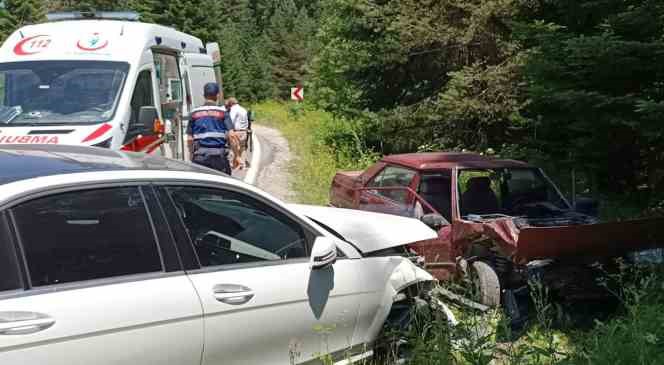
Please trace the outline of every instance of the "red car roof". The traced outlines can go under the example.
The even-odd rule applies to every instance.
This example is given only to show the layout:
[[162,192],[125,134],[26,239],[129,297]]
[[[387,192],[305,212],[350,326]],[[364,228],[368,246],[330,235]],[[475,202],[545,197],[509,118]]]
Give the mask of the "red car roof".
[[474,153],[442,152],[431,152],[429,153],[417,153],[390,155],[382,158],[381,161],[386,163],[397,164],[419,170],[428,170],[451,169],[455,167],[462,168],[476,168],[481,169],[504,168],[528,168],[533,166],[521,161],[505,159],[499,159]]

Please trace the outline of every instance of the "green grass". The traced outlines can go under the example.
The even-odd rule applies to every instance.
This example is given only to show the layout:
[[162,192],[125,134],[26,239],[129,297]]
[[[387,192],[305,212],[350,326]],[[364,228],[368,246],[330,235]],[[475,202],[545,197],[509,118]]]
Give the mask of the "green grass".
[[[617,364],[625,365],[632,364],[647,365],[664,364],[664,278],[662,268],[624,266],[621,272],[610,275],[607,281],[608,287],[618,288],[613,292],[621,304],[618,310],[602,320],[595,319],[592,326],[582,326],[570,317],[579,315],[577,307],[562,307],[550,300],[547,289],[535,283],[531,284],[531,295],[535,306],[528,328],[513,341],[507,319],[502,311],[493,311],[483,314],[457,308],[455,312],[460,323],[457,327],[452,328],[435,319],[423,318],[408,337],[415,350],[415,355],[411,364],[416,365],[451,364],[498,364],[574,365]],[[441,344],[441,339],[451,341],[452,347]]]
[[329,191],[331,182],[334,175],[338,170],[362,170],[374,162],[373,155],[361,153],[359,158],[355,158],[354,150],[347,146],[340,146],[334,147],[328,146],[325,142],[327,132],[336,128],[351,128],[350,123],[337,121],[328,113],[312,109],[300,104],[288,104],[280,102],[271,101],[253,105],[252,110],[257,114],[257,124],[278,129],[287,139],[294,160],[290,170],[292,174],[291,187],[296,193],[296,198],[299,203],[317,204],[324,205],[329,202]]

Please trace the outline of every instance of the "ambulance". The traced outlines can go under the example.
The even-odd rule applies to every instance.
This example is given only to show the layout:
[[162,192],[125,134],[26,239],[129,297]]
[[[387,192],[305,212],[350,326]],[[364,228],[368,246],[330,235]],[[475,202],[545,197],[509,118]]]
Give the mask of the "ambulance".
[[203,87],[206,82],[220,81],[219,60],[219,46],[215,43],[204,45],[200,39],[168,27],[140,22],[137,14],[128,12],[50,13],[46,23],[25,26],[15,31],[0,48],[0,144],[53,144],[82,145],[160,154],[173,158],[184,159],[188,155],[184,141],[187,115],[194,108],[203,104]]

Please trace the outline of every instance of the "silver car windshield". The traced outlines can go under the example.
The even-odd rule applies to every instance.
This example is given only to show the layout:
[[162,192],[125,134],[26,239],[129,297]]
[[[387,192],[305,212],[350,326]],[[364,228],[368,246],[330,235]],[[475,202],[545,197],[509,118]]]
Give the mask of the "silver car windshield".
[[129,67],[129,63],[104,61],[29,61],[29,62],[0,63],[0,126],[80,124],[89,124],[109,121],[114,115]]

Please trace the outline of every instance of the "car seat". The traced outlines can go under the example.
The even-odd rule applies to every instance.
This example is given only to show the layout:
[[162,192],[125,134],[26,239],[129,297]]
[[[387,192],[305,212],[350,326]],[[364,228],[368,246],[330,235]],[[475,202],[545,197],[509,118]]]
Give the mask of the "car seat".
[[499,213],[500,209],[499,203],[496,195],[491,187],[491,180],[487,177],[473,177],[468,180],[466,189],[461,198],[461,207],[462,215],[475,214],[479,214],[479,215]]
[[433,176],[424,176],[420,182],[419,191],[419,195],[436,210],[447,219],[450,220],[451,203],[450,196],[450,181],[447,177]]

